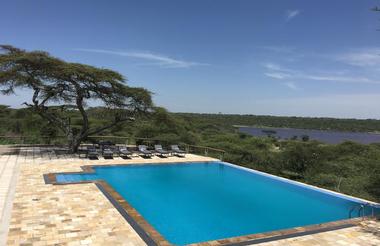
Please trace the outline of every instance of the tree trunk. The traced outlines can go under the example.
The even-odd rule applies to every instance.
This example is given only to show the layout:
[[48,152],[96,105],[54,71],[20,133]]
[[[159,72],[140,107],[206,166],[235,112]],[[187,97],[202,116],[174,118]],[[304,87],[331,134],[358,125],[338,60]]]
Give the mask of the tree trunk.
[[73,153],[77,153],[81,143],[86,137],[88,135],[84,134],[79,134],[76,136],[72,134],[71,133],[68,137],[68,142],[69,152],[73,154]]
[[70,142],[69,143],[69,153],[72,154],[77,153],[78,151],[79,145],[80,147],[80,142],[75,140]]
[[79,142],[77,138],[71,131],[69,134],[67,134],[68,145],[69,153],[72,154],[77,152],[80,144],[80,140]]

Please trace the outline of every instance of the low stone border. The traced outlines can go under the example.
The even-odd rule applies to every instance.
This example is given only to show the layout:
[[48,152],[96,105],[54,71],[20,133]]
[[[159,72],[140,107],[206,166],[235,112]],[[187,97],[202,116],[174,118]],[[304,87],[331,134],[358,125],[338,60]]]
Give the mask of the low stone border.
[[[70,185],[90,183],[94,183],[99,189],[139,235],[147,245],[158,245],[167,246],[172,244],[168,241],[144,219],[142,215],[135,209],[117,192],[104,180],[99,180],[83,181],[67,183],[61,183],[57,182],[56,175],[65,174],[89,174],[95,172],[94,167],[128,166],[134,165],[132,164],[112,164],[110,165],[91,165],[81,166],[83,172],[72,172],[50,173],[42,175],[46,184],[59,185]],[[216,240],[191,244],[191,246],[208,246],[213,245],[217,246],[222,245],[237,245],[235,246],[256,244],[295,237],[308,235],[356,226],[361,222],[370,217],[362,217],[360,218],[355,218],[307,226],[267,232]],[[137,165],[162,165],[179,164],[177,163],[146,163]]]
[[320,224],[301,227],[297,227],[289,229],[273,231],[262,233],[250,234],[250,235],[234,237],[230,238],[211,241],[200,243],[191,244],[191,246],[198,246],[221,245],[237,245],[235,246],[257,244],[267,242],[295,237],[309,235],[329,231],[347,228],[349,227],[356,226],[363,221],[363,218],[353,218],[355,219],[350,219],[331,222]]

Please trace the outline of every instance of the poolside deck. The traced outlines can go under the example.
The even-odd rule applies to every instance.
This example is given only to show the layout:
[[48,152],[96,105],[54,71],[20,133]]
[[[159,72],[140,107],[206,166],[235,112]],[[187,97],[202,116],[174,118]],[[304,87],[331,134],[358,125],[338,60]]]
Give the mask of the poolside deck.
[[[55,172],[82,171],[81,166],[86,165],[122,164],[137,163],[195,161],[208,161],[214,159],[195,155],[189,155],[185,158],[172,157],[165,159],[155,157],[151,159],[135,158],[131,160],[125,160],[118,158],[111,160],[89,160],[44,148],[29,148],[15,149],[1,147],[0,152],[0,245],[135,245],[145,245],[145,243],[103,194],[94,184],[62,185],[45,185],[42,175],[46,173]],[[259,245],[380,245],[380,222],[370,221],[365,221],[358,226],[332,231],[264,243]]]

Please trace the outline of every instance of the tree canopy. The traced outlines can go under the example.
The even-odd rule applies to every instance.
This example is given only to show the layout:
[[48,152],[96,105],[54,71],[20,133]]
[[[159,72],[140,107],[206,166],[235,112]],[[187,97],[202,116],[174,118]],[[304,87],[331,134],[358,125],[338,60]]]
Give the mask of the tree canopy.
[[[14,94],[16,88],[27,88],[33,91],[33,97],[23,104],[32,109],[51,124],[57,126],[68,138],[70,149],[75,152],[81,141],[91,134],[95,134],[123,122],[134,119],[138,114],[146,112],[152,107],[151,93],[143,88],[130,87],[126,85],[126,79],[120,74],[112,70],[76,63],[70,63],[54,57],[44,51],[27,51],[7,45],[0,45],[0,86],[2,94]],[[101,127],[91,128],[86,110],[89,101],[106,106],[113,115],[113,120]],[[81,112],[82,124],[80,129],[73,128],[68,113],[71,109]]]

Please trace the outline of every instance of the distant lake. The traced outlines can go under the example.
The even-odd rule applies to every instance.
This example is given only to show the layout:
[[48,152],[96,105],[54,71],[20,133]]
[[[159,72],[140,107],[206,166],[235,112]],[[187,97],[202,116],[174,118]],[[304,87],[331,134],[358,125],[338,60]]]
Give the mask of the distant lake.
[[239,127],[239,131],[250,135],[257,136],[266,136],[271,135],[278,138],[283,139],[290,139],[296,135],[300,140],[303,135],[307,135],[311,140],[316,140],[322,142],[333,144],[340,143],[346,141],[352,141],[360,143],[365,144],[380,142],[380,134],[373,133],[353,132],[326,131],[322,130],[295,129],[291,128],[271,128],[249,127]]

